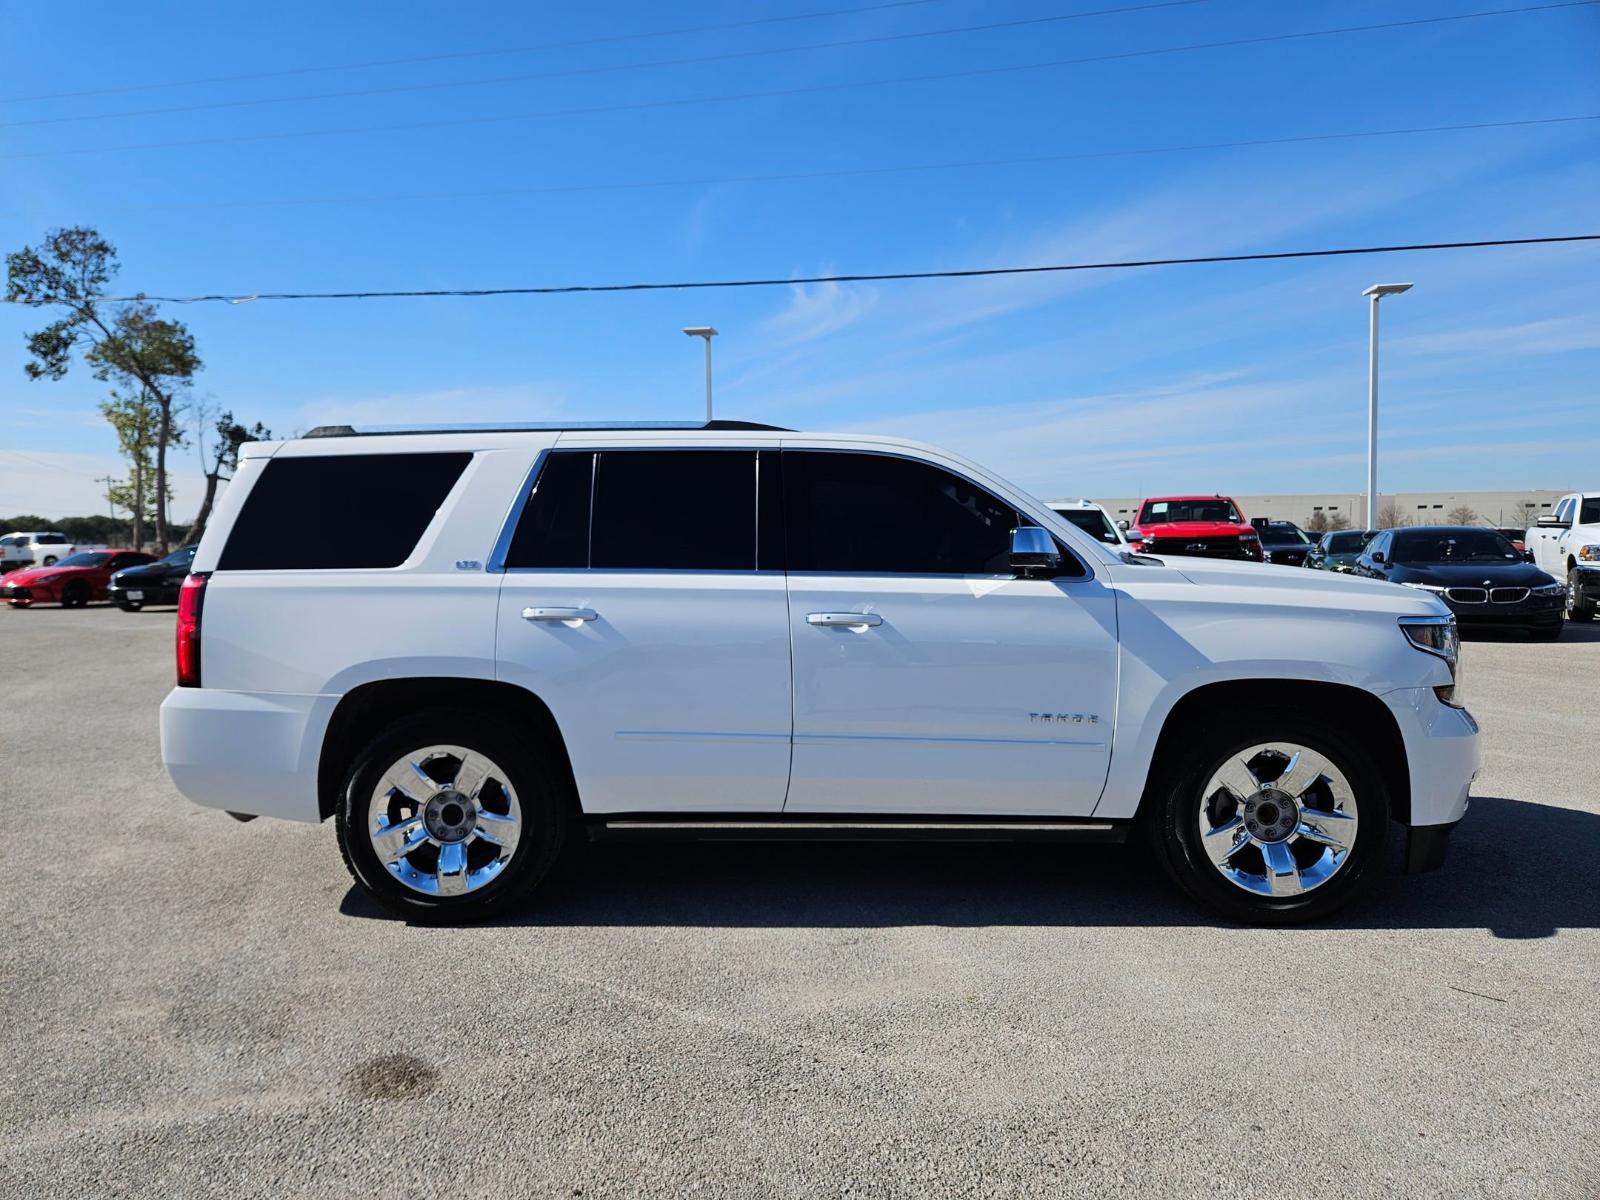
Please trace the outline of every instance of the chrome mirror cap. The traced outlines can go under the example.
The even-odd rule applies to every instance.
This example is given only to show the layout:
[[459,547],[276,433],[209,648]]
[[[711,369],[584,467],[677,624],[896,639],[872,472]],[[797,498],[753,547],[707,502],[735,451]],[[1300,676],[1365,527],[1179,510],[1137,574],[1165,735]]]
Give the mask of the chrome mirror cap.
[[1013,530],[1011,536],[1010,566],[1018,574],[1055,571],[1060,568],[1062,561],[1061,553],[1055,541],[1048,531],[1039,526],[1022,526]]

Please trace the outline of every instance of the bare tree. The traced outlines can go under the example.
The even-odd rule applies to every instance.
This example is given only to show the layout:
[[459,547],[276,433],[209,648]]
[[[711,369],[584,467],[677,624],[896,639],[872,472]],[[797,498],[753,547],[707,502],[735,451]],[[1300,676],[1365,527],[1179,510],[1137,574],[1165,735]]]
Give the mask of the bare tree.
[[1451,509],[1446,516],[1446,523],[1454,525],[1472,525],[1478,522],[1479,516],[1474,509],[1467,505],[1461,504]]
[[[229,480],[237,469],[240,450],[245,442],[271,440],[272,433],[260,422],[248,428],[236,421],[231,410],[222,413],[214,423],[215,440],[208,459],[205,454],[203,428],[199,431],[203,462],[207,463],[205,471],[206,491],[198,514],[189,533],[189,541],[198,541],[204,530],[211,514],[219,483]],[[202,418],[210,417],[210,410],[201,407]]]
[[1403,515],[1396,501],[1390,499],[1380,503],[1377,514],[1376,526],[1380,529],[1402,527],[1410,524],[1410,518]]

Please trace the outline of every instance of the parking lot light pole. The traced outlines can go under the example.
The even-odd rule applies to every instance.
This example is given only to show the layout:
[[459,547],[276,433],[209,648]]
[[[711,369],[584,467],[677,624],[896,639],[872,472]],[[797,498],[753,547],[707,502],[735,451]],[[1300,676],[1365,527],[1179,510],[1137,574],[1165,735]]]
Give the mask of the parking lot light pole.
[[1361,294],[1370,297],[1369,381],[1368,467],[1366,529],[1377,529],[1377,425],[1379,301],[1383,296],[1400,294],[1412,288],[1412,283],[1374,284]]
[[705,347],[705,419],[708,425],[713,419],[712,384],[712,360],[711,339],[718,334],[716,328],[706,327],[686,327],[682,331],[685,335],[704,338]]

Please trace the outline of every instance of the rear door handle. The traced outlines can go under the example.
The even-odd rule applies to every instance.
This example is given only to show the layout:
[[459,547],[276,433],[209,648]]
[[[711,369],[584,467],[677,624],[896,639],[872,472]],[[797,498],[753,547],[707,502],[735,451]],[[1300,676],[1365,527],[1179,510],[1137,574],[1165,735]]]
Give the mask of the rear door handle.
[[814,612],[807,615],[807,623],[814,626],[837,626],[857,628],[876,627],[882,624],[881,615],[870,613],[838,612]]
[[598,615],[595,610],[588,608],[566,607],[529,607],[522,610],[522,617],[531,622],[586,622],[596,620]]

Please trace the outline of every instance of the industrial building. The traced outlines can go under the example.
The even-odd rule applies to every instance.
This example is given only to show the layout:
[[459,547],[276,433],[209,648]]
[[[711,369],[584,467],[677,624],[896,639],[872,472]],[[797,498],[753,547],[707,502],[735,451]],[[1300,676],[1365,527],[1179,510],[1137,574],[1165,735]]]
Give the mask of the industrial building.
[[[1534,489],[1515,491],[1484,491],[1379,493],[1379,511],[1381,515],[1392,501],[1401,524],[1444,524],[1449,513],[1463,505],[1477,514],[1476,524],[1501,527],[1527,527],[1538,515],[1552,512],[1557,501],[1573,489],[1555,490]],[[1232,498],[1248,518],[1264,517],[1292,521],[1305,528],[1320,516],[1330,520],[1342,516],[1354,528],[1364,521],[1366,501],[1364,492],[1339,494],[1265,495],[1234,494]],[[1133,520],[1142,497],[1096,499],[1115,520]],[[1183,490],[1174,488],[1171,494],[1181,494]]]

